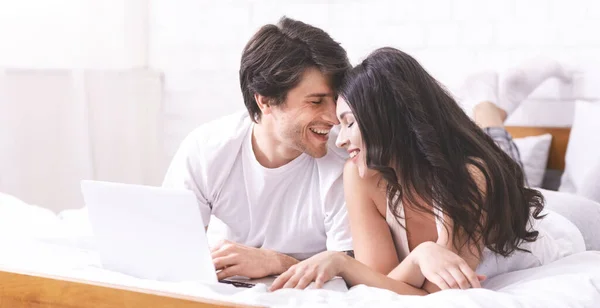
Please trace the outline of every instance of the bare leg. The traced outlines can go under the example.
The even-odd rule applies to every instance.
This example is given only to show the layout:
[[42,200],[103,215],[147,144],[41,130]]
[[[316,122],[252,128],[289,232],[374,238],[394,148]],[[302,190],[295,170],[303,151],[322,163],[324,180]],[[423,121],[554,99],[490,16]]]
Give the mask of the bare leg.
[[465,110],[481,128],[494,127],[504,127],[504,122],[509,114],[517,108],[522,101],[542,83],[549,78],[555,77],[569,83],[572,74],[558,62],[548,58],[538,57],[526,61],[504,73],[500,79],[494,71],[483,71],[472,74],[467,77],[459,93],[461,104]]
[[546,80],[550,78],[558,78],[564,82],[571,82],[572,76],[572,72],[564,67],[564,65],[553,59],[544,57],[536,57],[523,62],[516,66],[506,71],[499,80],[498,100],[494,102],[509,114],[513,112],[519,105],[526,98],[541,84]]
[[[484,72],[472,75],[467,78],[461,90],[462,97],[472,106],[469,111],[475,123],[494,141],[499,148],[507,154],[523,169],[523,166],[518,149],[513,141],[512,136],[505,130],[504,123],[509,114],[516,109],[521,102],[539,85],[548,78],[557,77],[565,81],[569,80],[570,76],[562,66],[555,61],[546,59],[533,59],[506,73],[498,86],[496,75],[492,72]],[[494,90],[499,89],[499,93]]]
[[473,118],[476,124],[483,129],[490,127],[504,127],[504,122],[507,117],[507,113],[502,109],[497,106],[494,102],[485,101],[477,104],[473,109]]
[[457,94],[461,107],[472,119],[476,119],[474,113],[477,108],[476,106],[482,102],[489,102],[498,103],[498,96],[497,92],[498,88],[498,74],[494,71],[487,70],[474,73],[468,76],[459,90]]

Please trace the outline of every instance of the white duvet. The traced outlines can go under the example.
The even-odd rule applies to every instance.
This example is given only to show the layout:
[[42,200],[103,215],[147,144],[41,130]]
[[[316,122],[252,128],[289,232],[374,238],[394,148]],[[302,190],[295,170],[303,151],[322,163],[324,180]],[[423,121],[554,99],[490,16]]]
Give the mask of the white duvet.
[[[303,306],[311,307],[328,306],[372,307],[600,307],[600,251],[586,251],[567,256],[547,265],[497,276],[484,282],[482,289],[444,291],[424,297],[402,296],[389,291],[359,285],[346,292],[339,292],[324,290],[281,290],[270,294],[262,284],[252,289],[237,289],[229,285],[210,285],[191,282],[179,283],[168,283],[144,280],[104,270],[100,266],[99,260],[89,244],[89,230],[85,222],[81,222],[82,213],[76,211],[57,216],[38,207],[26,205],[15,199],[0,194],[0,242],[2,249],[0,256],[0,267],[7,269],[61,276],[165,291],[194,296],[251,304],[286,307]],[[572,225],[564,227],[570,230]]]

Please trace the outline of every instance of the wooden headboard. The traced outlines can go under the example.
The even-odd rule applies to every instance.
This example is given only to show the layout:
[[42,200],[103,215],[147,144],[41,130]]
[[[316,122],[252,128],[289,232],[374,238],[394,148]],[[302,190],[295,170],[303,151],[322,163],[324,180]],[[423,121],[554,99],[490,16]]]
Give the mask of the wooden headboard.
[[547,167],[549,169],[559,170],[563,171],[565,167],[565,156],[569,139],[571,128],[569,127],[535,127],[513,126],[507,126],[506,129],[514,138],[519,138],[531,136],[537,136],[548,133],[552,135],[552,139]]

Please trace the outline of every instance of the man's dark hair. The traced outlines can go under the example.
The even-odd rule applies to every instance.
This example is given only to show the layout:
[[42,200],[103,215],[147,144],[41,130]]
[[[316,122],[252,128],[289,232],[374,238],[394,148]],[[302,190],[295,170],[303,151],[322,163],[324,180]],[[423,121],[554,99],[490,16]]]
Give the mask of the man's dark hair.
[[345,50],[326,33],[321,29],[283,16],[276,25],[270,24],[264,26],[252,37],[243,50],[239,75],[244,102],[253,121],[259,122],[262,114],[255,100],[255,93],[271,98],[273,106],[281,104],[285,101],[287,93],[299,83],[303,74],[307,68],[313,67],[318,69],[329,78],[331,87],[336,92],[346,71],[351,67]]

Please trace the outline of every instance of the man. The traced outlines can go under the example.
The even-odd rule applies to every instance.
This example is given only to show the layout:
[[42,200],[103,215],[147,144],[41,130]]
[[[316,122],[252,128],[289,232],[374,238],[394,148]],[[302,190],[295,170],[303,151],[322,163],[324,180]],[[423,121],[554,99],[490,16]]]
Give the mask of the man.
[[239,74],[241,88],[247,112],[232,115],[200,126],[185,138],[168,169],[163,186],[191,189],[195,193],[207,228],[211,214],[223,221],[227,228],[227,240],[212,248],[212,257],[220,279],[238,275],[253,278],[280,274],[299,261],[325,250],[351,251],[352,247],[344,200],[342,178],[343,165],[347,155],[335,147],[332,128],[339,123],[335,113],[336,90],[344,73],[350,66],[345,50],[321,29],[284,17],[275,25],[265,25],[252,37],[243,50]]

